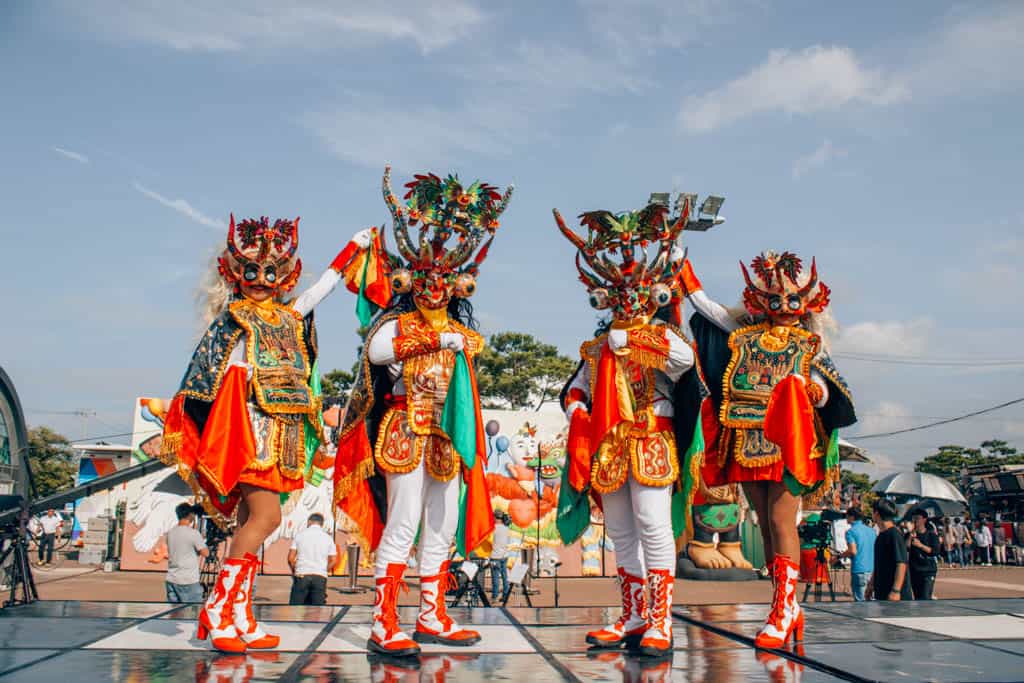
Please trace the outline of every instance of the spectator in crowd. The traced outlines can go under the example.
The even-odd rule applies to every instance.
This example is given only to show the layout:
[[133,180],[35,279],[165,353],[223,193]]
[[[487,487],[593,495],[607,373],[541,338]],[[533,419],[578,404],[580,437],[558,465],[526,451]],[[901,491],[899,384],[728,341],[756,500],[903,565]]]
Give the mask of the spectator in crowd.
[[896,601],[913,599],[907,574],[908,555],[906,542],[899,528],[895,525],[894,520],[897,515],[897,509],[895,503],[888,499],[880,498],[873,504],[873,518],[879,530],[874,547],[874,565],[873,574],[866,593],[868,598],[885,601]]
[[993,539],[992,544],[995,564],[1002,565],[1006,564],[1006,552],[1007,538],[1005,529],[1001,521],[997,521],[994,525],[992,535]]
[[985,566],[991,566],[991,556],[992,534],[988,527],[979,520],[974,521],[973,538],[976,558],[976,562]]
[[937,535],[928,523],[928,514],[923,508],[916,508],[911,513],[913,528],[908,538],[909,563],[910,581],[914,600],[931,600],[937,571],[937,560],[940,550],[940,541]]
[[200,583],[200,558],[206,558],[209,554],[209,550],[203,538],[195,527],[195,507],[187,503],[181,503],[174,509],[179,523],[166,534],[168,565],[165,581],[166,596],[169,603],[200,603],[204,599],[202,587]]
[[953,523],[951,518],[943,518],[942,540],[948,566],[954,566],[962,563],[960,556],[955,529],[953,527]]
[[501,585],[501,593],[503,597],[508,591],[509,585],[508,581],[507,558],[509,539],[509,531],[508,526],[511,520],[504,512],[495,511],[495,524],[493,536],[492,550],[490,556],[491,584],[491,600],[497,600],[499,592],[499,577]]
[[326,605],[326,588],[329,567],[333,566],[337,558],[337,550],[333,538],[323,529],[324,517],[318,513],[313,513],[308,517],[307,527],[294,536],[287,559],[293,575],[289,604],[294,605]]
[[[39,529],[41,534],[38,545],[38,566],[52,565],[55,542],[61,531],[63,522],[62,517],[56,513],[54,509],[49,509],[46,514],[41,517],[39,521]],[[44,550],[45,552],[45,562],[44,559]]]
[[954,529],[957,541],[957,545],[961,559],[961,565],[965,567],[972,563],[970,540],[971,537],[966,524],[958,516],[954,521]]
[[851,575],[851,593],[855,601],[864,601],[866,589],[870,580],[874,566],[874,552],[876,536],[876,532],[863,523],[863,516],[859,508],[851,507],[846,514],[846,519],[849,524],[849,528],[845,535],[846,549],[841,556],[852,560],[850,565]]

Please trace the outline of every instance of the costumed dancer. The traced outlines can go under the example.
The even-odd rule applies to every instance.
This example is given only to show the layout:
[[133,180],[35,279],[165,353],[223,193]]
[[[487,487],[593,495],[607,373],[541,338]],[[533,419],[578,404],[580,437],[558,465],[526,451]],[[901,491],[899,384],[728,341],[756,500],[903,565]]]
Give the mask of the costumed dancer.
[[[677,219],[668,219],[668,207],[654,203],[641,210],[617,215],[604,210],[581,214],[581,224],[589,231],[585,240],[568,228],[557,210],[553,212],[560,231],[577,247],[577,268],[595,309],[610,309],[612,318],[607,330],[581,345],[581,364],[562,392],[562,404],[570,423],[568,455],[558,508],[559,532],[567,545],[575,541],[589,522],[588,494],[600,500],[607,532],[615,546],[623,610],[617,622],[587,634],[587,642],[597,647],[629,647],[651,657],[672,653],[672,606],[676,556],[675,538],[682,533],[704,450],[699,413],[707,392],[696,366],[694,349],[676,324],[682,294],[676,285],[684,254],[673,244],[688,222],[688,201]],[[648,261],[647,245],[657,246],[655,255]],[[650,603],[644,600],[645,583]]]
[[765,251],[751,262],[752,277],[744,263],[740,263],[746,285],[742,295],[745,310],[731,311],[707,297],[687,260],[681,280],[696,311],[690,321],[701,363],[716,405],[720,429],[714,440],[709,436],[703,477],[709,487],[739,481],[758,517],[774,591],[772,607],[766,622],[756,636],[756,645],[763,648],[781,647],[791,635],[801,641],[805,616],[796,600],[800,545],[796,523],[801,497],[834,480],[838,472],[837,429],[856,422],[852,398],[846,384],[832,364],[823,335],[832,322],[828,310],[830,289],[819,280],[813,259],[808,277],[803,277],[803,262],[794,254]]
[[[383,194],[393,219],[393,232],[400,257],[387,253],[380,238],[373,241],[364,270],[386,280],[388,289],[376,302],[386,307],[370,326],[341,429],[335,463],[335,501],[369,551],[376,551],[375,573],[376,597],[368,650],[392,656],[415,655],[421,643],[467,646],[480,641],[479,633],[461,627],[447,615],[444,598],[448,581],[449,551],[454,538],[458,552],[465,558],[488,539],[494,527],[485,473],[486,444],[472,360],[485,344],[476,330],[468,297],[474,293],[476,277],[511,195],[511,187],[502,195],[481,181],[465,187],[455,176],[418,175],[407,186],[405,207],[392,194],[389,168],[383,177]],[[419,532],[420,609],[412,639],[399,626],[396,605],[406,561]],[[418,238],[409,237],[410,227],[418,227]]]
[[165,420],[160,458],[177,469],[213,521],[226,530],[237,512],[237,527],[217,581],[199,614],[198,639],[210,637],[214,648],[228,652],[275,648],[280,638],[266,632],[253,616],[252,599],[258,549],[281,522],[281,500],[286,493],[302,489],[322,439],[313,308],[333,290],[348,260],[369,242],[369,231],[358,234],[314,285],[286,304],[285,296],[293,289],[301,273],[301,260],[297,258],[299,220],[244,219],[236,225],[232,214],[225,249],[217,258],[217,274],[211,271],[206,288],[209,327],[198,344]]

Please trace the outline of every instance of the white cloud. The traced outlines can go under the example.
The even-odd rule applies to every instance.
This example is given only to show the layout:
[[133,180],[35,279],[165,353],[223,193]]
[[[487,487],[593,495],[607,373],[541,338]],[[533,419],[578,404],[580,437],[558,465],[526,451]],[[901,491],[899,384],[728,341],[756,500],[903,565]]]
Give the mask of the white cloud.
[[64,157],[83,164],[87,164],[91,162],[88,157],[82,154],[57,146],[53,146],[50,150]]
[[359,109],[342,109],[306,114],[300,122],[320,138],[333,154],[356,164],[382,170],[386,162],[399,170],[418,171],[438,165],[453,165],[464,161],[467,156],[477,154],[502,155],[511,141],[510,131],[501,127],[493,117],[471,106],[453,111],[430,106],[408,110],[383,105]]
[[693,133],[703,133],[756,114],[777,111],[793,114],[809,114],[826,111],[834,111],[851,104],[887,105],[904,99],[910,95],[906,87],[881,71],[864,67],[850,48],[836,46],[828,47],[818,45],[796,52],[785,50],[772,50],[767,60],[746,74],[706,94],[688,97],[683,102],[679,118],[684,129]]
[[971,13],[951,16],[944,26],[930,34],[912,50],[901,78],[910,83],[915,92],[931,96],[962,96],[979,92],[1015,89],[1024,84],[1024,71],[1019,67],[1024,61],[1024,3],[1006,3],[1000,6],[985,7],[979,10],[980,5],[967,5]]
[[202,225],[219,230],[226,229],[226,225],[222,222],[209,217],[204,214],[195,208],[184,199],[170,199],[144,186],[135,181],[132,186],[136,190],[145,196],[183,215],[193,221]]
[[178,50],[215,51],[232,51],[291,48],[369,46],[383,40],[412,42],[424,53],[439,49],[462,39],[484,21],[484,13],[473,0],[392,0],[386,3],[320,0],[294,0],[290,2],[267,0],[222,0],[215,2],[200,0],[180,0],[173,2],[146,0],[124,3],[113,0],[76,0],[64,4],[87,28],[110,37],[155,44]]
[[668,3],[662,0],[579,0],[584,11],[586,24],[602,43],[616,51],[620,57],[627,58],[637,54],[650,56],[662,47],[677,48],[699,41],[705,37],[714,39],[710,29],[730,21],[756,3],[745,0],[677,0]]
[[[903,404],[893,401],[881,401],[877,405],[858,415],[857,434],[872,434],[899,430],[913,426],[910,410]],[[856,443],[856,436],[849,437]]]
[[839,353],[845,352],[867,354],[879,354],[897,356],[921,355],[926,351],[929,339],[933,334],[935,323],[929,318],[920,318],[908,321],[867,321],[843,327],[833,344],[833,349]]
[[795,160],[793,164],[792,173],[794,179],[799,179],[809,172],[821,168],[831,160],[845,158],[847,155],[847,150],[835,147],[831,141],[826,138],[814,151]]

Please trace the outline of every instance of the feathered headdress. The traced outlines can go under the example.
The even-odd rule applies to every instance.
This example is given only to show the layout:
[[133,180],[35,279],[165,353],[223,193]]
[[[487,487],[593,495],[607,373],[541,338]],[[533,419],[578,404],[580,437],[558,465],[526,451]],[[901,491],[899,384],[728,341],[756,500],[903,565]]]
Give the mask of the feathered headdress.
[[777,253],[772,251],[765,251],[753,259],[750,266],[757,281],[752,278],[745,264],[740,262],[746,285],[743,295],[744,304],[750,313],[756,315],[791,315],[802,316],[808,313],[819,313],[829,305],[830,289],[818,279],[816,263],[813,257],[809,276],[805,282],[800,283],[803,265],[802,260],[792,252]]
[[[598,309],[611,308],[615,319],[626,321],[653,314],[657,309],[670,304],[676,297],[676,281],[683,264],[682,253],[674,252],[676,239],[687,224],[690,211],[690,202],[688,198],[683,202],[679,215],[670,220],[668,206],[658,203],[651,203],[641,210],[616,214],[603,210],[580,214],[580,224],[588,229],[586,240],[569,229],[557,209],[552,211],[560,232],[577,248],[576,264],[580,279],[591,295],[591,305]],[[650,247],[655,247],[653,254],[649,254]]]
[[225,251],[218,259],[219,272],[231,284],[255,281],[261,269],[267,283],[282,291],[288,291],[293,288],[301,273],[301,260],[297,258],[299,217],[293,220],[277,219],[271,225],[268,217],[244,219],[236,225],[235,218],[231,213]]
[[[457,296],[470,296],[475,288],[475,278],[486,256],[499,224],[499,218],[509,203],[513,190],[510,185],[502,195],[493,185],[477,181],[467,187],[462,184],[456,175],[450,174],[443,180],[435,174],[415,175],[413,181],[406,184],[405,205],[400,204],[392,192],[389,166],[383,175],[383,195],[392,217],[395,240],[400,257],[389,254],[392,270],[392,285],[397,293],[409,292],[410,272],[432,271],[458,274]],[[419,232],[415,239],[409,233],[417,227]],[[454,237],[456,242],[449,246],[449,241]]]

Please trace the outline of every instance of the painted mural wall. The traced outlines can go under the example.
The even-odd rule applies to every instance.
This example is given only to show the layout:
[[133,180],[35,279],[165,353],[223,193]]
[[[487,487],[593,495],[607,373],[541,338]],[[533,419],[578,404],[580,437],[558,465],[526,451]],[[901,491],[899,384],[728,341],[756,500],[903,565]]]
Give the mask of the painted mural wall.
[[[579,543],[569,547],[563,546],[554,527],[557,502],[565,459],[565,447],[568,425],[560,410],[553,403],[538,411],[483,410],[487,439],[487,476],[492,496],[492,507],[510,515],[510,556],[517,556],[522,548],[539,547],[541,574],[552,574],[557,563],[559,576],[613,575],[615,565],[610,540],[605,540],[602,521],[596,508],[593,523]],[[191,500],[191,491],[170,468],[152,474],[126,485],[127,512],[121,564],[121,569],[164,571],[166,567],[165,533],[176,524],[174,509],[181,502]],[[308,515],[318,511],[326,518],[326,529],[333,534],[340,549],[348,545],[347,533],[335,528],[331,499],[332,495],[331,469],[320,480],[309,482],[301,492],[296,492],[285,504],[282,524],[268,540],[263,553],[264,573],[288,573],[286,558],[292,537],[305,526]],[[159,453],[163,419],[170,400],[140,397],[135,404],[132,450],[133,464],[151,459]],[[331,432],[339,423],[340,411],[336,401],[326,400],[325,413],[329,455],[334,456]],[[360,572],[371,573],[370,558],[362,557]],[[345,566],[338,566],[336,572],[341,573]]]

